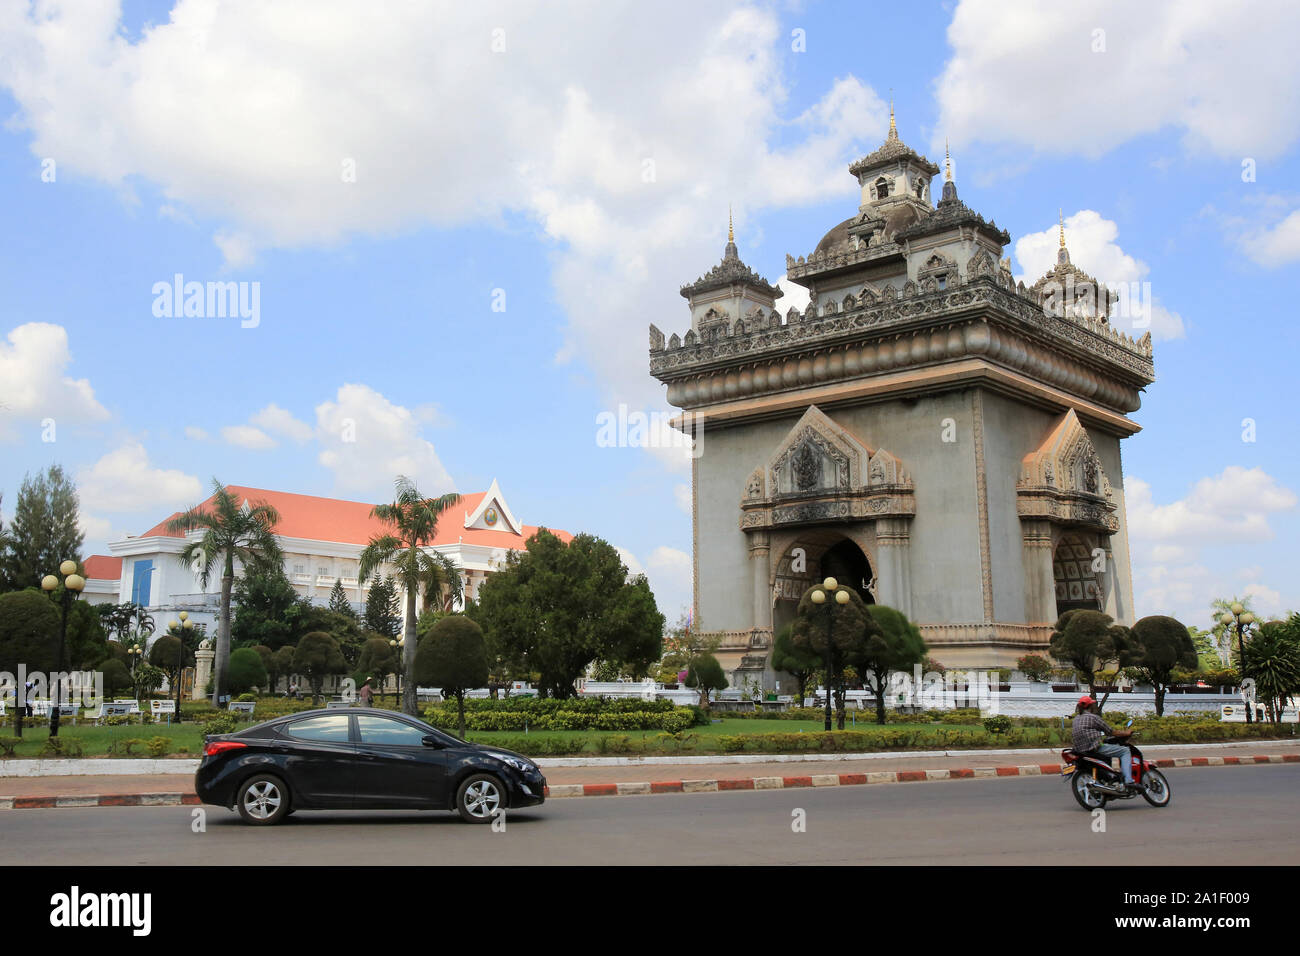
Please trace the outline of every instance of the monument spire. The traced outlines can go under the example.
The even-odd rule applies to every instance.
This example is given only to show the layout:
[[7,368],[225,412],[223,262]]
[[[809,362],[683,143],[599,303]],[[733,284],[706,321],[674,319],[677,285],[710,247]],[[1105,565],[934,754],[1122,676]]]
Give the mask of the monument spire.
[[1063,209],[1058,208],[1059,237],[1059,244],[1057,261],[1059,266],[1070,264],[1069,254],[1065,242],[1063,219]]
[[891,88],[890,109],[890,123],[887,141],[897,141],[899,139],[896,126],[893,95]]
[[946,136],[945,141],[945,182],[953,182],[952,178],[950,156],[948,140]]

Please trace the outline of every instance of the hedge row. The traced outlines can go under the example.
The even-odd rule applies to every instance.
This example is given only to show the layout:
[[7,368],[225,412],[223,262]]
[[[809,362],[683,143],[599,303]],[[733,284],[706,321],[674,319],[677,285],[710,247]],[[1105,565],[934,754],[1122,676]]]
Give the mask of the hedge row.
[[579,697],[564,699],[515,696],[497,699],[483,698],[466,699],[464,703],[466,711],[502,711],[533,714],[549,714],[558,711],[586,713],[671,712],[677,707],[670,699],[643,700],[639,698]]
[[[552,709],[533,711],[525,709],[506,709],[496,710],[479,708],[465,711],[466,730],[483,731],[507,731],[552,730],[563,731],[596,730],[616,731],[661,730],[673,733],[684,731],[696,723],[697,715],[689,708],[619,710],[615,711]],[[436,705],[425,710],[423,719],[437,727],[458,727],[458,713],[453,705]]]

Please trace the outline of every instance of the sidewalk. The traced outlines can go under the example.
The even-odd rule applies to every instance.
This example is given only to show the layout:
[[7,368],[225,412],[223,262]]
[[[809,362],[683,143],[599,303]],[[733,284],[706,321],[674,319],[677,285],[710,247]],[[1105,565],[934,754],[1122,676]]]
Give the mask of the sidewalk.
[[[593,796],[913,782],[935,780],[1051,774],[1060,770],[1059,751],[1033,750],[972,751],[935,754],[909,753],[863,756],[835,760],[693,763],[618,764],[572,767],[543,766],[551,797]],[[191,775],[171,774],[0,777],[0,809],[75,806],[176,805],[196,802]],[[1225,744],[1151,746],[1143,753],[1162,767],[1235,766],[1263,763],[1300,763],[1300,740],[1288,741],[1254,741]]]

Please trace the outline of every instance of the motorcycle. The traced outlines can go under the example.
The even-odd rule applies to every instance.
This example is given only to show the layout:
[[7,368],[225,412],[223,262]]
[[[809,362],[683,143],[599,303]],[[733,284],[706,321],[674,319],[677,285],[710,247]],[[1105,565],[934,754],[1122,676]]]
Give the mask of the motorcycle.
[[1132,799],[1140,794],[1152,807],[1166,807],[1171,799],[1170,785],[1164,775],[1144,758],[1140,750],[1129,739],[1105,738],[1104,743],[1119,743],[1130,748],[1133,780],[1137,788],[1129,791],[1125,786],[1122,773],[1110,761],[1094,752],[1080,753],[1071,748],[1064,749],[1061,754],[1064,764],[1060,773],[1067,781],[1077,802],[1086,810],[1100,809],[1111,799]]

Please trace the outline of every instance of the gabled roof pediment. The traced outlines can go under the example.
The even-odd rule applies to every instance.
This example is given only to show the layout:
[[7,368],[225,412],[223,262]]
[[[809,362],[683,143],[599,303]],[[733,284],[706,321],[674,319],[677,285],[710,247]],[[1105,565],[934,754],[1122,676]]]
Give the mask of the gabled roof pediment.
[[465,529],[476,528],[482,530],[504,531],[518,535],[522,533],[522,525],[517,521],[507,505],[495,479],[489,489],[483,496],[473,511],[466,513],[464,524]]

